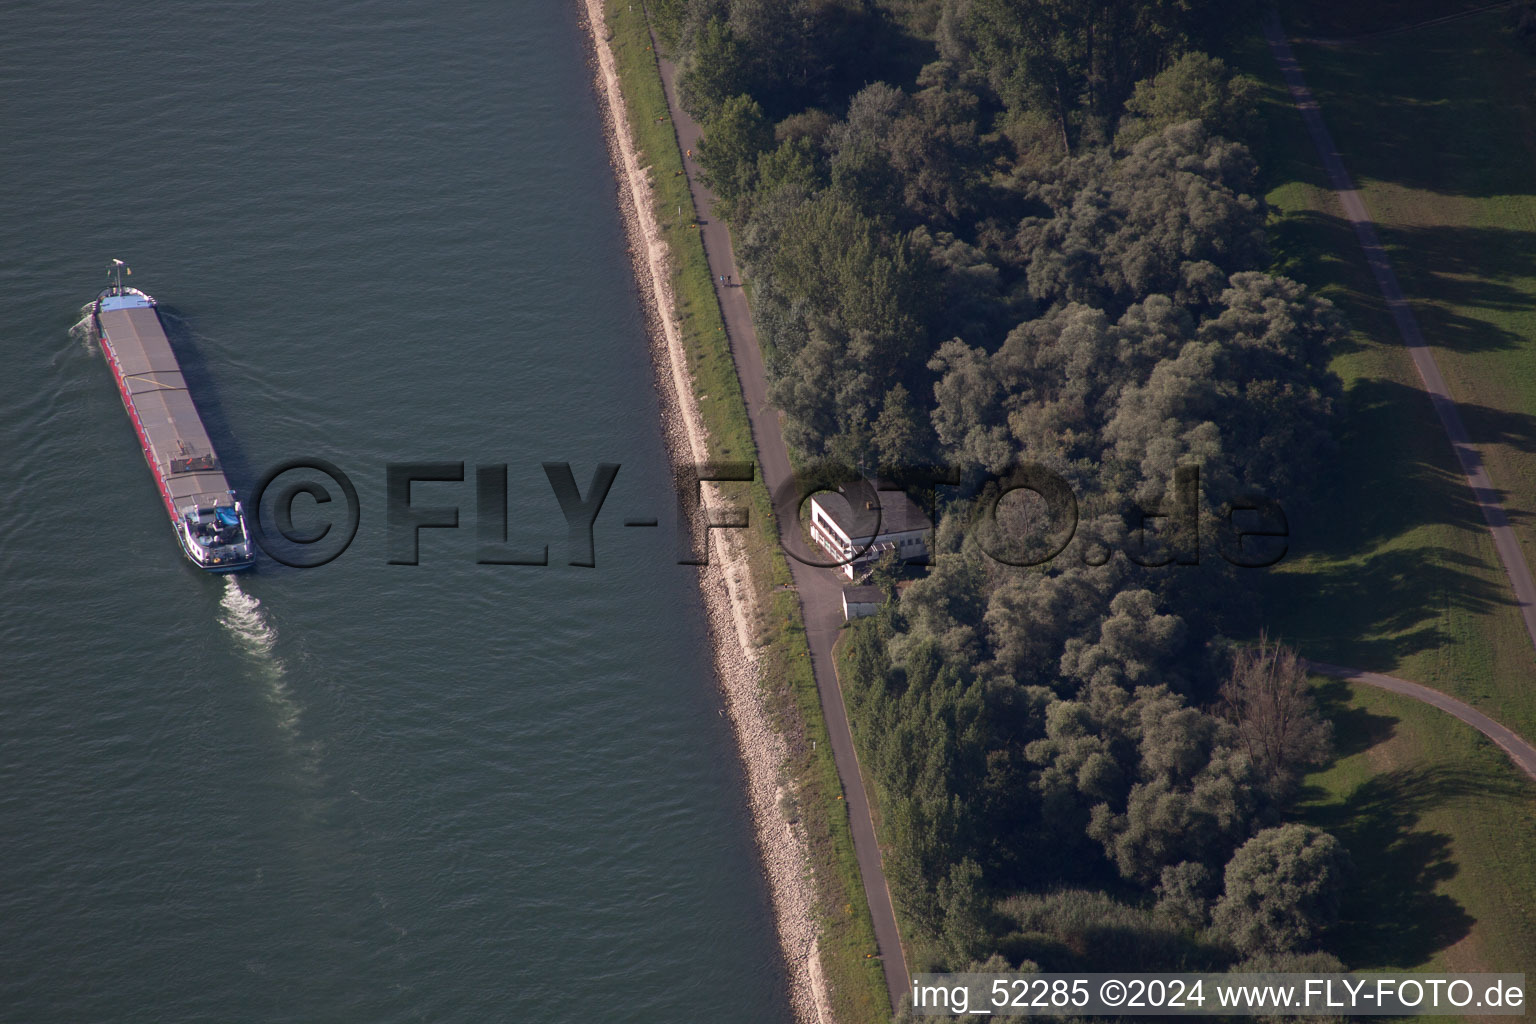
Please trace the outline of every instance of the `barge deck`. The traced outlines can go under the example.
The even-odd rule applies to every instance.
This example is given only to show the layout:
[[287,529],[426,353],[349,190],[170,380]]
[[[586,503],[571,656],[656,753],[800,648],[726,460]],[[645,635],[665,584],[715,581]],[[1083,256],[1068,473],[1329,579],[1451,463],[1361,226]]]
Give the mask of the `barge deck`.
[[226,478],[161,323],[154,298],[137,289],[123,287],[120,280],[96,299],[95,314],[102,348],[181,547],[193,564],[216,573],[249,568],[255,560],[242,508]]

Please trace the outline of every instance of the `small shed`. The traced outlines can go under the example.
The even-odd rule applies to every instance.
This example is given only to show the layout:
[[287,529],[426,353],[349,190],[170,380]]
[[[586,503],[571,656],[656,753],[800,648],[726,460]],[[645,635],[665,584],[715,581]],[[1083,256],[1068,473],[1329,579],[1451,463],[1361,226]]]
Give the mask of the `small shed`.
[[847,586],[842,589],[842,604],[846,622],[875,614],[886,601],[886,593],[882,588],[875,586]]

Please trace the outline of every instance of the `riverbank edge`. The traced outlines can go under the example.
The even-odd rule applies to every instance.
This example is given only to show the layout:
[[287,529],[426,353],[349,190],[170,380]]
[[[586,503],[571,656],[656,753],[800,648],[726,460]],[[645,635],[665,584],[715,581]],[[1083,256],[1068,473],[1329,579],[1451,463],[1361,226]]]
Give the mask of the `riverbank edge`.
[[[880,961],[869,958],[875,943],[838,778],[811,668],[800,609],[774,523],[770,498],[760,477],[748,487],[710,488],[705,500],[720,506],[738,505],[744,488],[751,493],[749,530],[711,531],[711,566],[701,571],[700,584],[710,622],[719,679],[736,736],[789,982],[789,1000],[797,1020],[822,1024],[862,1024],[890,1019]],[[687,190],[645,18],[629,1],[582,0],[581,15],[591,41],[594,73],[637,279],[647,312],[667,443],[674,461],[757,460],[749,422],[690,198],[664,201],[652,176],[671,176]],[[650,166],[642,165],[640,120],[654,116],[673,144],[651,143]],[[647,60],[634,59],[643,46]]]

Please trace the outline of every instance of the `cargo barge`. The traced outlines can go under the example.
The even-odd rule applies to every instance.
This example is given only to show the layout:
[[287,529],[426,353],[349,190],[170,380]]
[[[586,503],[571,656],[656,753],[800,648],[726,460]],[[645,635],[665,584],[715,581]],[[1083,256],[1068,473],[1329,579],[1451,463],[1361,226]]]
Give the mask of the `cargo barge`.
[[242,507],[228,481],[193,402],[158,315],[155,299],[141,290],[123,285],[124,262],[114,259],[114,284],[100,294],[93,305],[96,332],[183,553],[199,568],[218,573],[247,569],[254,564],[253,548]]

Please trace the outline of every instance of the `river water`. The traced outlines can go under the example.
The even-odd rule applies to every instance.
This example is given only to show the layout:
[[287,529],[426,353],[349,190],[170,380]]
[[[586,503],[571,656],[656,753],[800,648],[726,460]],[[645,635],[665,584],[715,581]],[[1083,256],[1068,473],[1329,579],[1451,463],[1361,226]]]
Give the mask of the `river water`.
[[[6,356],[0,424],[7,478],[0,509],[0,1019],[20,1021],[788,1021],[774,932],[692,570],[674,564],[668,479],[648,353],[574,4],[551,3],[32,3],[13,11],[0,41],[0,326]],[[291,569],[268,560],[235,582],[195,572],[180,555],[99,351],[71,328],[114,256],[130,262],[133,283],[156,295],[207,424],[236,488],[289,458],[327,459],[357,485],[361,524],[351,547],[323,568]],[[466,462],[466,481],[415,484],[414,505],[458,506],[460,529],[422,531],[418,566],[388,564],[385,466],[404,461]],[[567,462],[584,492],[598,462],[622,465],[595,529],[595,568],[575,568],[543,462]],[[549,552],[548,567],[477,565],[475,466],[507,464],[512,543]],[[300,497],[295,518],[312,528],[336,511]],[[627,517],[660,519],[659,529],[624,528]]]

